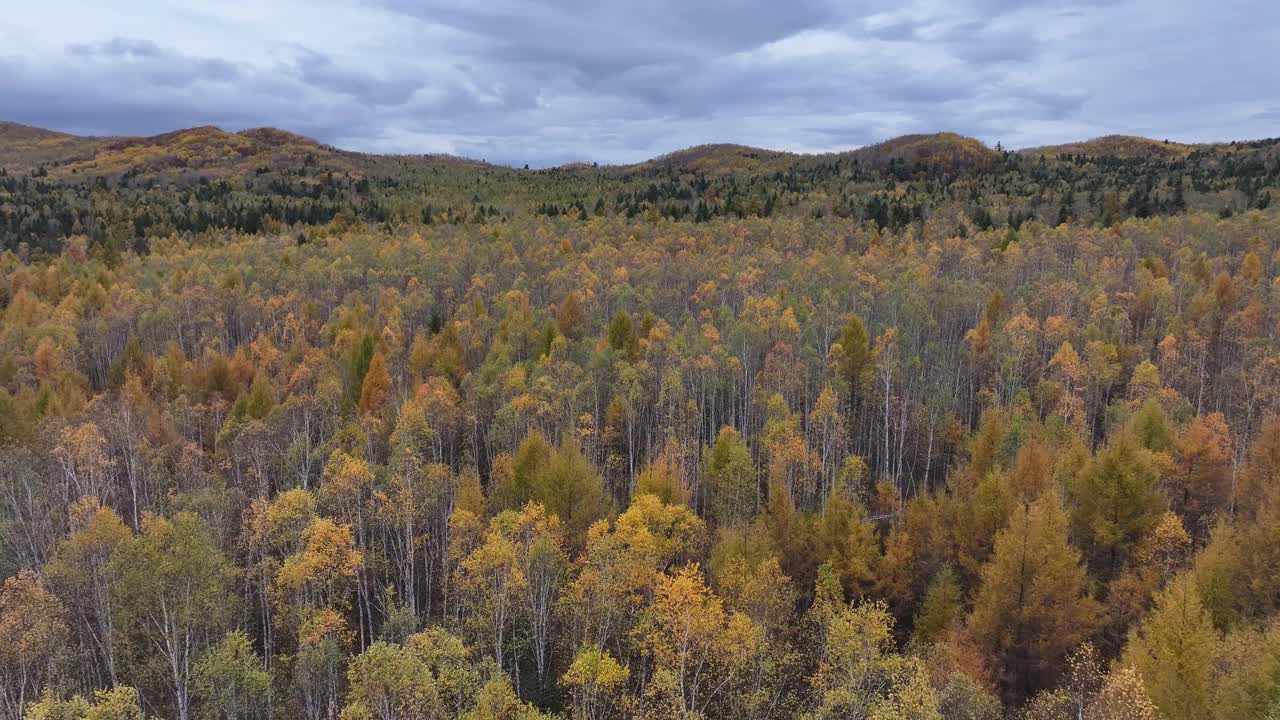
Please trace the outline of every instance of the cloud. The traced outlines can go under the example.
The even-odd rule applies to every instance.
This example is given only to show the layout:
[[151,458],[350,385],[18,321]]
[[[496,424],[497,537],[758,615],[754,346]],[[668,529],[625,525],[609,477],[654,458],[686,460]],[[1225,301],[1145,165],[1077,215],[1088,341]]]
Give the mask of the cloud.
[[1036,40],[1032,34],[1016,29],[1002,29],[980,21],[960,22],[946,29],[940,38],[946,48],[959,59],[969,63],[984,65],[1003,63],[1027,63],[1034,60],[1038,52]]
[[300,48],[297,68],[302,81],[317,88],[348,96],[373,106],[396,106],[405,104],[423,84],[422,79],[409,73],[388,77],[379,77],[366,72],[341,65],[325,54],[306,48]]
[[152,41],[117,37],[103,43],[95,44],[75,43],[68,46],[68,52],[73,55],[86,58],[101,57],[126,58],[137,57],[146,58],[157,57],[163,54],[158,45]]
[[692,62],[752,48],[804,29],[822,26],[836,17],[834,9],[823,2],[798,0],[782,3],[762,3],[743,0],[720,0],[716,2],[688,2],[684,0],[653,0],[643,3],[578,0],[491,0],[482,3],[469,0],[386,0],[384,7],[430,23],[446,25],[472,38],[475,48],[494,61],[554,66],[587,80],[606,78],[640,66],[677,61]]
[[93,44],[75,43],[66,47],[66,55],[75,61],[81,72],[118,72],[149,85],[182,86],[205,82],[235,82],[243,79],[239,68],[231,62],[223,59],[194,57],[175,51],[167,50],[150,40],[126,37],[114,37],[104,42]]
[[[230,0],[122,0],[109,8],[83,0],[16,5],[0,36],[0,117],[75,132],[114,134],[154,133],[197,124],[281,126],[353,150],[457,153],[512,164],[544,165],[574,160],[631,162],[696,143],[729,141],[802,151],[845,149],[906,132],[954,130],[1010,146],[1037,145],[1117,132],[1196,140],[1277,135],[1270,69],[1280,60],[1280,6],[1255,0],[1224,0],[1213,7],[1146,0],[1084,0],[1065,5],[1041,0],[791,0],[787,2],[654,0],[645,4],[618,0]],[[60,33],[48,34],[58,15]]]

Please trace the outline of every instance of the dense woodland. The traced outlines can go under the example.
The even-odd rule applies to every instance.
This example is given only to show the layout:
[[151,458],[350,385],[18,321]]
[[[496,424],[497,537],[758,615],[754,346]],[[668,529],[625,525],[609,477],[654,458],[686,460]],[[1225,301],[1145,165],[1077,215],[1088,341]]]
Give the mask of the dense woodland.
[[196,130],[148,139],[84,139],[5,125],[0,149],[0,716],[6,719],[421,720],[820,718],[967,720],[1243,720],[1280,718],[1280,216],[1269,201],[1280,184],[1280,144],[1190,146],[1123,138],[1012,153],[953,136],[915,137],[836,156],[797,156],[733,146],[697,148],[636,166],[515,170],[455,159],[357,156],[276,131]]

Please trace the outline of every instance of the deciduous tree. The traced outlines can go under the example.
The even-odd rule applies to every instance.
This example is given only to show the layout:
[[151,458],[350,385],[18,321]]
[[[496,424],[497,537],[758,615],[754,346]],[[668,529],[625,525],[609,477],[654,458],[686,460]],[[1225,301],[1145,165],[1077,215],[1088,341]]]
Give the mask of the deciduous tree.
[[1008,527],[997,534],[993,559],[984,567],[969,626],[975,639],[992,662],[1007,696],[1024,699],[1038,690],[1051,686],[1062,670],[1067,653],[1090,634],[1097,609],[1087,593],[1087,578],[1079,554],[1067,541],[1067,519],[1057,496],[1052,492],[1028,508],[1015,508]]

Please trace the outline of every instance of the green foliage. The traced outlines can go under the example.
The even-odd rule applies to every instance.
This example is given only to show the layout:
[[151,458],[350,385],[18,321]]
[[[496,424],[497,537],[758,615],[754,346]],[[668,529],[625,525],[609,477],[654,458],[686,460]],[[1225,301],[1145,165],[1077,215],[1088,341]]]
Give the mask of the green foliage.
[[608,327],[607,338],[609,346],[616,352],[621,354],[624,358],[634,361],[638,356],[639,350],[638,339],[634,330],[631,315],[622,309],[615,314]]
[[1174,446],[1174,432],[1162,407],[1156,399],[1148,399],[1132,417],[1129,422],[1129,427],[1136,441],[1144,448],[1153,452],[1170,452]]
[[1210,717],[1212,710],[1212,665],[1220,639],[1201,603],[1192,578],[1184,576],[1172,583],[1158,596],[1152,613],[1138,630],[1125,653],[1125,662],[1137,670],[1161,715],[1172,720]]
[[410,720],[429,720],[446,717],[445,711],[435,687],[434,679],[428,668],[408,650],[378,641],[352,660],[347,674],[351,689],[341,715],[344,720],[390,720],[395,717]]
[[247,634],[238,630],[227,634],[218,644],[212,647],[195,663],[196,692],[201,716],[218,720],[248,720],[265,716],[267,694],[270,690],[271,676],[265,669]]
[[370,368],[374,354],[374,340],[372,336],[366,335],[361,338],[359,345],[353,351],[350,361],[350,372],[352,393],[354,398],[358,401],[362,390],[366,376]]
[[944,632],[952,628],[960,618],[962,610],[962,590],[951,568],[946,566],[932,581],[917,611],[913,625],[914,638],[920,643],[927,644],[937,641]]
[[893,620],[882,604],[862,604],[836,609],[828,620],[824,658],[814,678],[817,701],[814,716],[820,718],[864,717],[888,720],[894,718],[921,720],[940,717],[937,699],[922,662],[917,658],[905,657],[893,651]]
[[713,445],[709,449],[704,460],[703,474],[710,499],[711,515],[720,526],[731,526],[744,521],[754,514],[758,497],[758,492],[754,466],[748,449],[740,434],[732,428],[726,427],[720,430]]
[[870,362],[869,336],[861,319],[855,315],[847,319],[840,335],[840,345],[843,351],[842,366],[842,375],[852,395],[856,395],[859,391]]
[[999,698],[989,690],[985,689],[964,673],[956,672],[948,677],[945,685],[938,690],[939,713],[944,720],[999,720],[1002,716],[1002,708]]
[[137,654],[132,661],[142,668],[150,666],[147,659],[157,652],[164,660],[164,665],[151,680],[171,693],[180,717],[184,720],[189,716],[195,669],[184,658],[199,657],[203,648],[232,618],[235,597],[231,593],[234,569],[214,544],[209,528],[201,518],[191,513],[179,513],[172,520],[156,516],[145,517],[139,536],[115,549],[110,561],[111,591],[122,635],[131,639],[130,645]]
[[119,686],[108,689],[94,691],[91,701],[80,695],[76,695],[67,700],[61,700],[47,689],[39,699],[27,707],[24,717],[28,720],[144,720],[145,716],[142,711],[137,690],[131,687]]
[[560,518],[576,541],[581,543],[590,524],[611,512],[612,503],[605,491],[601,476],[573,443],[567,439],[558,447],[550,447],[540,434],[533,433],[522,442],[509,471],[503,474],[493,492],[493,500],[497,508],[518,508],[530,502],[538,502]]
[[1111,579],[1129,558],[1136,546],[1156,523],[1164,507],[1164,501],[1160,495],[1155,460],[1127,434],[1123,433],[1113,439],[1080,473],[1072,489],[1074,508],[1072,520],[1087,552],[1090,564],[1100,578]]
[[535,499],[543,504],[549,512],[560,518],[569,536],[579,547],[585,540],[587,529],[597,520],[610,514],[612,507],[611,499],[606,494],[601,476],[572,441],[566,439],[562,444],[553,450],[534,480]]

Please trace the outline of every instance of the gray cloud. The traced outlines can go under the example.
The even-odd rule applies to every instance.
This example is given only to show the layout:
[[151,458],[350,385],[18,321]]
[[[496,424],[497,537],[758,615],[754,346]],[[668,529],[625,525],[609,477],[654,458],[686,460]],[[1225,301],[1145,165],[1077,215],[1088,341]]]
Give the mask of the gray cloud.
[[1032,61],[1038,53],[1037,44],[1033,36],[1026,32],[994,29],[987,23],[976,21],[960,22],[948,29],[942,39],[949,51],[965,62],[983,65],[1007,62],[1024,63]]
[[117,58],[142,57],[146,58],[157,57],[163,54],[158,45],[152,41],[117,37],[105,42],[94,45],[82,43],[74,43],[68,46],[68,52],[73,55],[86,58],[92,58],[96,56],[103,56]]
[[302,81],[317,88],[350,96],[362,102],[376,106],[397,106],[405,104],[423,84],[422,79],[405,72],[398,76],[383,78],[338,64],[328,55],[306,48],[301,48],[297,66]]
[[694,61],[752,48],[805,29],[820,26],[835,19],[835,10],[825,2],[810,0],[770,3],[730,0],[706,3],[681,0],[653,0],[643,3],[578,0],[492,0],[478,3],[467,0],[387,0],[386,7],[429,22],[447,25],[474,38],[481,50],[498,60],[556,65],[587,78],[607,77],[638,66],[675,61]]
[[902,133],[953,130],[1013,146],[1069,141],[1112,132],[1141,133],[1192,141],[1280,134],[1271,71],[1280,57],[1280,7],[1262,0],[1224,0],[1212,7],[1147,0],[1087,0],[1064,5],[1041,0],[792,1],[787,2],[654,0],[284,0],[268,5],[231,0],[227,6],[194,0],[123,0],[108,11],[86,0],[55,0],[61,16],[75,17],[59,44],[48,43],[54,8],[20,6],[0,35],[0,117],[69,131],[108,134],[154,133],[197,124],[281,126],[341,146],[380,152],[452,152],[513,164],[543,165],[575,160],[630,162],[700,142],[739,142],[800,151],[840,150]]

